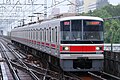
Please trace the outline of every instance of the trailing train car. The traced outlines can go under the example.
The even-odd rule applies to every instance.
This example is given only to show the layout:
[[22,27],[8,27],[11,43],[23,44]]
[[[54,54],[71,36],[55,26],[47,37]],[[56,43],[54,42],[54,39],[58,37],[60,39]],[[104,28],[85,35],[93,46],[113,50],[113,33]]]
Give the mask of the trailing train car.
[[[34,54],[41,56],[46,55],[49,62],[54,63],[60,66],[65,71],[98,71],[102,70],[103,64],[103,57],[104,59],[103,52],[104,45],[103,42],[103,19],[99,18],[100,17],[84,16],[69,16],[71,17],[67,17],[49,20],[44,21],[40,22],[37,22],[33,24],[29,24],[21,27],[16,28],[11,31],[11,38],[12,42],[18,43],[28,47],[27,48],[35,49],[34,50],[35,52],[32,54]],[[37,51],[37,54],[36,54],[36,50]],[[42,52],[40,53],[38,53],[38,52]]]

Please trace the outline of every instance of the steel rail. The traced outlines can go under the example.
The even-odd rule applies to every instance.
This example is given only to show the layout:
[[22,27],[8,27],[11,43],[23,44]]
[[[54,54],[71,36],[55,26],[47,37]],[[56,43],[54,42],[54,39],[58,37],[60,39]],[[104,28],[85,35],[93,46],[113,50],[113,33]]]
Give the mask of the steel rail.
[[95,74],[91,72],[88,72],[88,74],[92,75],[92,76],[97,78],[101,80],[108,80],[106,79],[101,76]]
[[[21,69],[25,71],[27,71],[26,68],[14,62],[11,62],[13,65],[19,69]],[[45,76],[44,72],[39,72],[36,70],[35,69],[31,69],[31,71],[33,71],[35,73],[39,75]],[[56,80],[60,80],[56,78],[51,77],[53,76],[48,75],[45,77],[49,77]]]
[[17,73],[14,69],[14,68],[11,63],[10,61],[11,61],[5,51],[7,51],[7,50],[4,45],[0,42],[1,48],[2,49],[4,50],[3,54],[6,60],[10,70],[12,75],[15,80],[20,80],[20,79]]
[[120,78],[116,76],[109,74],[105,72],[99,72],[101,73],[109,76],[115,79],[116,80],[120,80]]
[[21,64],[23,64],[24,67],[25,65],[25,67],[30,73],[30,74],[34,80],[41,80],[31,71],[32,70],[28,68],[26,64],[24,64],[25,63],[21,60],[21,56],[18,54],[16,53],[18,52],[16,52],[8,46],[6,46],[11,53],[13,53],[14,56],[18,59]]

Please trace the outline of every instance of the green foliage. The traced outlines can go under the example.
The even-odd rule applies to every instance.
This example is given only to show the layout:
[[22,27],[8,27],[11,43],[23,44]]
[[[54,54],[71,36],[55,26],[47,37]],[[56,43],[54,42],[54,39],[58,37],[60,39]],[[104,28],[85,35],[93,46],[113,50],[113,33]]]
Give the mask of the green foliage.
[[[105,43],[112,43],[110,42],[116,43],[120,43],[120,19],[113,19],[109,20],[106,20],[104,23],[104,35],[105,33],[104,37]],[[110,4],[100,9],[97,9],[92,12],[92,11],[87,12],[89,13],[82,13],[81,15],[95,16],[103,18],[110,18],[116,16],[120,16],[120,4],[116,6],[114,6]]]

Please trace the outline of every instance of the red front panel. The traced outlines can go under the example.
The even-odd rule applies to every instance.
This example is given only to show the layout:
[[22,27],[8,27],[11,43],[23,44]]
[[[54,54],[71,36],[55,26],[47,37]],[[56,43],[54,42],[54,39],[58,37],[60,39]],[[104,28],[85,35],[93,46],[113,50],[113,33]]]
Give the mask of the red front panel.
[[[96,52],[97,50],[96,51],[96,46],[66,46],[70,48],[69,49],[68,51],[63,50],[63,46],[60,47],[60,52]],[[104,51],[102,50],[104,49],[100,50],[98,51]],[[65,47],[65,46],[64,45],[64,47]]]
[[70,51],[72,52],[77,51],[81,51],[79,52],[84,51],[96,51],[96,50],[95,46],[70,46]]

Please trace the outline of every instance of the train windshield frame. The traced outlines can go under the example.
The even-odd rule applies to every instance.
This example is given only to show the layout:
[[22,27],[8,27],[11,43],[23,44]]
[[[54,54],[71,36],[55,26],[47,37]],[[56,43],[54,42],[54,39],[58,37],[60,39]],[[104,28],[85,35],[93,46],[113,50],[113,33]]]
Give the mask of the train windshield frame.
[[70,20],[62,21],[60,22],[61,30],[60,28],[61,32],[61,42],[63,43],[67,41],[70,42],[77,44],[76,43],[75,41],[78,41],[78,43],[85,41],[103,41],[103,21],[95,20],[84,20],[80,19],[82,20]]

